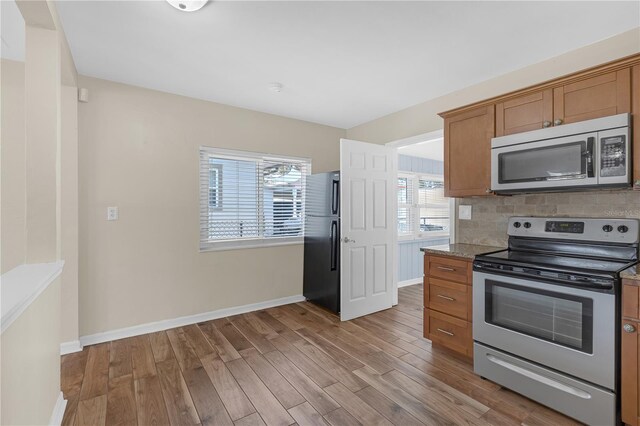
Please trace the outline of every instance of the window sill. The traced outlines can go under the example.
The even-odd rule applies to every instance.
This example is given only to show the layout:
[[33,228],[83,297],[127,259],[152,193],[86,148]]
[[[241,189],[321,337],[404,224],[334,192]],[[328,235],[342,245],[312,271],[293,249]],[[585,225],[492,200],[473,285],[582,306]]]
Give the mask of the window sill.
[[293,245],[302,245],[304,242],[304,237],[297,237],[293,238],[285,238],[270,240],[250,240],[228,241],[223,241],[204,244],[200,245],[200,253],[209,252],[248,249],[275,247]]
[[439,240],[447,238],[450,238],[450,234],[428,235],[424,235],[408,236],[398,236],[398,243],[410,242],[417,241],[424,241]]

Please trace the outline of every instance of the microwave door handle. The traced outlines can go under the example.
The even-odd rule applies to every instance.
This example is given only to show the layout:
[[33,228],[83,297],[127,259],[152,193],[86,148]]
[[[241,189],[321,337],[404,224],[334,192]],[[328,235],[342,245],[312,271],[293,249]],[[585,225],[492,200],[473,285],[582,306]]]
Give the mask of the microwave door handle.
[[587,177],[591,178],[594,177],[594,153],[595,137],[587,137],[587,147],[585,155],[586,167]]

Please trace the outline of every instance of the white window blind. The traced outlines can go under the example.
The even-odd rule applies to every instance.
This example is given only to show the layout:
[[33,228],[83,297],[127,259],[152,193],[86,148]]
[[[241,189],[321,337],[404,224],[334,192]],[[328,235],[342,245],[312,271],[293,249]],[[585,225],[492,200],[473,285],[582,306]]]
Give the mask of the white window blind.
[[426,176],[417,174],[401,173],[398,178],[398,236],[402,239],[417,239],[435,237],[448,237],[450,232],[450,199],[444,197],[444,186],[442,176]]
[[418,178],[419,230],[420,233],[428,233],[431,235],[438,233],[448,235],[449,231],[449,223],[450,209],[449,200],[444,197],[444,184],[441,179],[433,178]]
[[409,235],[413,233],[414,211],[414,192],[413,177],[402,175],[398,177],[398,199],[397,203],[398,209],[398,236]]
[[310,172],[310,161],[306,159],[287,157],[276,157],[264,154],[200,147],[200,250],[209,250],[294,243],[302,241],[303,233],[306,177]]

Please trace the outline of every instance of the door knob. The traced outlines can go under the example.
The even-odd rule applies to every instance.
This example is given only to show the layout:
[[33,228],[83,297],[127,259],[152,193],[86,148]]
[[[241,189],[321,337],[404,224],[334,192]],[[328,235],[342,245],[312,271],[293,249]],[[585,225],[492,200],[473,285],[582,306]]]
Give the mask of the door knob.
[[563,121],[562,119],[557,119],[555,120],[554,121],[554,125],[560,125],[564,122]]
[[355,240],[351,239],[347,237],[344,237],[343,240],[344,243],[355,243]]
[[551,121],[544,121],[543,124],[543,128],[547,128],[551,126],[552,122],[551,124]]
[[625,332],[630,333],[636,332],[634,331],[636,330],[635,327],[631,324],[627,324],[629,323],[625,324],[624,324],[623,328]]

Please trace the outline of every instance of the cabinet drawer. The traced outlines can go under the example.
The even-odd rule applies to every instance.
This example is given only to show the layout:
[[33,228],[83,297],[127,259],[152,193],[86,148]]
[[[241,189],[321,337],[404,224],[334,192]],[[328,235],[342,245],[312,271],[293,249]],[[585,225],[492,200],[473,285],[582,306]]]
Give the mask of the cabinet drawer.
[[434,278],[428,278],[428,293],[425,292],[428,298],[426,306],[427,308],[460,318],[465,320],[469,320],[468,309],[468,300],[471,287],[465,284],[450,282]]
[[629,318],[638,319],[640,312],[639,313],[640,297],[639,292],[640,288],[636,285],[628,284],[624,284],[622,292],[622,311],[623,317]]
[[464,283],[470,283],[469,274],[469,263],[468,261],[456,259],[448,257],[441,257],[429,255],[425,257],[425,271],[427,276],[445,279],[446,280]]
[[468,356],[472,356],[472,330],[471,323],[451,316],[427,309],[424,310],[425,320],[424,326],[425,328],[425,335],[433,342],[445,346],[450,349]]

